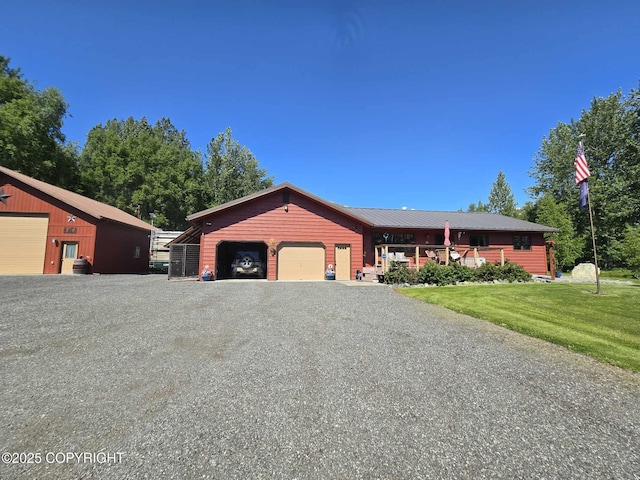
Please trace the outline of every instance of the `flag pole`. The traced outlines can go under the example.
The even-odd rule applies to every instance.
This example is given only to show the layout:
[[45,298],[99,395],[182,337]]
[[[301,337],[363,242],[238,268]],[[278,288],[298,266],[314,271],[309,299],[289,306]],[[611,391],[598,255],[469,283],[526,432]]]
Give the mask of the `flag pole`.
[[596,294],[600,295],[601,293],[598,263],[596,245],[593,217],[589,189],[587,192],[587,196],[589,212],[590,223],[592,239],[594,258],[596,277]]
[[[590,197],[590,190],[587,183],[586,195],[588,204],[591,232],[593,249],[595,269],[596,279],[596,294],[600,295],[601,291],[599,273],[596,244],[592,209]],[[585,137],[585,134],[580,134],[579,138]],[[587,182],[586,178],[581,182]],[[586,175],[589,175],[588,171]],[[584,149],[583,152],[584,155]]]

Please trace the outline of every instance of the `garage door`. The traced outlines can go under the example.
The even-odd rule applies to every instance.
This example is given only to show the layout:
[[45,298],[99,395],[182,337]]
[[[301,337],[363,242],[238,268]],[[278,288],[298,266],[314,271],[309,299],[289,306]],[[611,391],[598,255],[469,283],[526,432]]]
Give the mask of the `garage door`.
[[43,274],[48,224],[48,216],[0,215],[0,262],[0,274]]
[[324,280],[324,270],[325,252],[324,247],[315,244],[307,245],[296,244],[281,247],[278,254],[278,280]]

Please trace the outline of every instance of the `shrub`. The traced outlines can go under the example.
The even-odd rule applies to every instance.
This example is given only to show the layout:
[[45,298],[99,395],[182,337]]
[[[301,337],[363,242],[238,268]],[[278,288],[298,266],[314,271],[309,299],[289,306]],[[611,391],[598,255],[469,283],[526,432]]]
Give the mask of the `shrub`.
[[475,277],[477,281],[484,281],[488,282],[496,280],[499,278],[499,273],[498,268],[495,264],[489,263],[485,263],[479,267],[475,271]]
[[418,282],[417,273],[415,270],[409,268],[405,263],[395,262],[390,262],[389,270],[384,275],[384,282],[388,284],[406,284],[404,283],[414,284]]
[[474,270],[469,267],[462,265],[458,263],[451,263],[448,268],[451,270],[451,274],[453,278],[453,283],[460,282],[467,282],[475,280],[475,274]]
[[526,282],[531,281],[531,274],[526,271],[522,266],[511,262],[506,259],[504,266],[498,267],[499,275],[498,279],[510,281],[510,283],[519,281]]
[[429,262],[420,269],[418,273],[418,281],[422,283],[442,286],[454,283],[452,272],[449,268],[430,262]]

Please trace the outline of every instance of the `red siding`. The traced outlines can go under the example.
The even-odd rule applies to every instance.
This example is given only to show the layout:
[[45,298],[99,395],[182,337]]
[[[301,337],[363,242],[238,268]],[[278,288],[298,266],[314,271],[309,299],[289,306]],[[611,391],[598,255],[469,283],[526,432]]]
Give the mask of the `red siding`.
[[[135,272],[140,273],[148,271],[149,245],[149,233],[143,230],[112,222],[98,221],[93,217],[12,178],[0,173],[0,185],[6,194],[10,194],[6,205],[0,201],[0,212],[47,214],[49,218],[43,274],[56,274],[60,273],[63,242],[78,242],[78,254],[88,260],[96,273],[122,273]],[[141,246],[141,259],[132,263],[133,244]],[[103,232],[103,226],[107,226],[104,234],[107,242],[96,242],[97,227]],[[74,233],[65,233],[65,229],[74,228]],[[57,244],[52,241],[58,239]],[[122,243],[122,247],[117,246]]]
[[[102,220],[97,223],[96,250],[94,264],[94,271],[102,273],[143,273],[149,271],[150,232],[134,228],[115,222]],[[140,258],[134,258],[134,250],[139,246]]]
[[[489,243],[489,249],[479,248],[479,256],[485,258],[489,262],[500,262],[500,248],[504,248],[504,258],[520,265],[531,274],[547,274],[546,248],[543,234],[539,232],[501,232],[483,231],[478,233],[484,233],[488,235]],[[443,230],[406,230],[388,229],[384,230],[374,229],[365,229],[364,236],[364,249],[366,253],[365,262],[366,266],[374,266],[375,258],[371,243],[372,234],[385,232],[394,233],[405,233],[414,234],[416,244],[421,246],[420,251],[420,266],[426,262],[424,248],[434,243],[436,235],[443,234]],[[464,232],[459,240],[457,236],[457,230],[452,230],[451,239],[455,244],[455,249],[463,254],[473,255],[473,247],[469,247],[469,232]],[[513,250],[513,235],[529,235],[531,239],[531,250]]]
[[[93,263],[95,239],[95,226],[91,223],[93,219],[82,212],[78,211],[63,203],[51,198],[43,198],[39,196],[40,192],[32,188],[22,184],[5,175],[0,174],[0,183],[5,193],[13,195],[7,199],[7,204],[0,203],[0,212],[48,214],[49,219],[43,273],[48,274],[55,274],[60,273],[62,250],[62,242],[78,242],[78,253]],[[64,233],[65,228],[76,228],[75,233]],[[75,217],[73,221],[68,221],[70,216]],[[54,238],[58,240],[57,244],[53,243]]]
[[[285,211],[282,190],[277,192],[214,214],[203,220],[203,237],[201,243],[201,267],[206,264],[215,265],[216,246],[222,241],[260,241],[269,245],[274,244],[276,248],[284,242],[319,242],[324,245],[326,253],[325,264],[335,263],[335,245],[351,245],[351,279],[355,278],[356,270],[362,268],[362,227],[360,223],[306,197],[293,192],[289,193],[288,211]],[[267,268],[269,280],[276,280],[277,264],[277,256],[269,255]]]

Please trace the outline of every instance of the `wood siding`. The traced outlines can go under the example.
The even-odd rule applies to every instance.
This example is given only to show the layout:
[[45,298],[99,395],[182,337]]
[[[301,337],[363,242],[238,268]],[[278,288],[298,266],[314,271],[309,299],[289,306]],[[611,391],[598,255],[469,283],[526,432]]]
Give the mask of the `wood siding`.
[[[362,228],[360,223],[306,197],[290,191],[286,212],[282,190],[272,194],[215,213],[203,220],[203,237],[201,243],[200,271],[205,264],[216,265],[216,247],[222,241],[260,241],[277,249],[282,243],[301,242],[318,242],[324,245],[326,253],[325,264],[335,263],[335,244],[351,245],[351,271],[350,278],[354,280],[356,270],[362,268]],[[268,254],[267,271],[267,279],[277,280],[277,255]]]
[[[150,232],[135,228],[116,222],[103,219],[97,223],[96,248],[94,263],[94,271],[102,273],[144,273],[149,271]],[[139,246],[139,258],[134,258],[134,252]]]
[[[479,256],[485,258],[489,262],[500,262],[500,248],[504,248],[505,259],[520,265],[531,274],[542,275],[547,274],[547,266],[545,240],[542,232],[500,232],[492,231],[464,232],[458,240],[458,230],[451,230],[450,240],[455,243],[455,249],[463,255],[473,255],[473,248],[469,244],[469,234],[486,233],[489,243],[489,248],[485,249],[479,246]],[[372,246],[372,234],[377,233],[406,233],[414,235],[415,244],[420,245],[420,267],[427,261],[425,255],[425,249],[434,244],[436,236],[443,234],[443,230],[406,230],[388,229],[384,230],[364,228],[364,250],[366,254],[364,260],[365,266],[374,266],[375,256]],[[529,235],[531,242],[531,250],[513,250],[513,235]],[[411,260],[411,264],[414,265],[412,256],[406,254]]]
[[[63,242],[78,242],[78,255],[88,260],[96,273],[127,273],[132,272],[141,273],[149,271],[149,232],[114,222],[100,221],[91,216],[10,177],[0,173],[0,185],[6,194],[10,194],[6,205],[0,201],[0,212],[46,214],[49,218],[46,248],[43,270],[44,274],[59,274],[61,268],[62,246]],[[106,232],[113,231],[109,236],[110,242],[101,243],[101,251],[96,266],[97,225],[110,224],[118,227],[107,227]],[[130,262],[133,250],[131,241],[141,246],[141,261],[134,262],[132,267]],[[130,253],[125,257],[114,256],[114,251],[120,248],[115,246],[121,242],[127,242],[127,246],[122,248]],[[117,270],[117,266],[126,267],[126,269]],[[146,238],[146,243],[142,242],[142,237]]]

